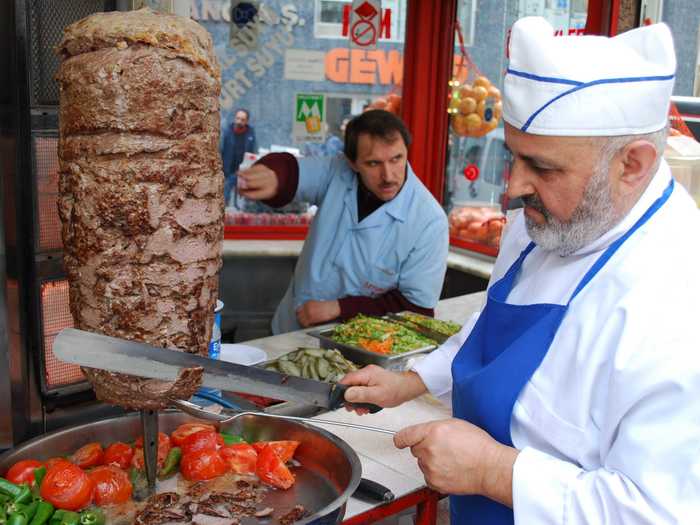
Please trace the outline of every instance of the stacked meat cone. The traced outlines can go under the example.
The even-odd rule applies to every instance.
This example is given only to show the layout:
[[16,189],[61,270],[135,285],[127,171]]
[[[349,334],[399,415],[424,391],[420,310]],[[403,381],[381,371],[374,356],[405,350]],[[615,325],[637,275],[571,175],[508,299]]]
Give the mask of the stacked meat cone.
[[[70,285],[70,305],[76,328],[206,356],[211,334],[221,258],[223,227],[223,177],[218,149],[220,74],[209,33],[191,19],[142,10],[94,14],[67,27],[57,50],[63,59],[57,77],[60,88],[60,180],[59,211],[63,226],[64,262]],[[129,408],[156,409],[166,406],[170,397],[188,398],[201,383],[201,369],[186,370],[174,384],[92,369],[83,369],[101,400]]]

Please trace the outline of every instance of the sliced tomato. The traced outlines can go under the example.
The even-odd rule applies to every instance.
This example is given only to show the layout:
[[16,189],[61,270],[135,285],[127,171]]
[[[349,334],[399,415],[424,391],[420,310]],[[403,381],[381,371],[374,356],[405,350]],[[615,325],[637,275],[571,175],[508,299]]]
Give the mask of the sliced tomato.
[[33,484],[35,480],[34,475],[34,469],[45,465],[41,461],[30,459],[28,460],[21,460],[11,466],[5,476],[7,480],[15,484],[20,484],[24,483],[29,485]]
[[180,464],[180,470],[184,478],[190,481],[195,481],[208,480],[225,474],[228,470],[228,465],[217,450],[200,450],[183,455]]
[[71,463],[69,460],[63,457],[54,457],[49,459],[45,462],[45,466],[47,470],[47,471],[54,467],[55,466],[62,463]]
[[77,450],[71,457],[71,461],[82,468],[88,468],[101,465],[104,457],[104,451],[100,443],[93,442],[88,444],[87,444]]
[[[168,435],[159,431],[158,442],[157,463],[158,467],[162,467],[169,452],[171,447],[170,439]],[[131,461],[131,465],[136,468],[142,470],[144,469],[143,444],[143,438],[141,437],[136,440],[134,453]]]
[[258,455],[255,449],[250,444],[244,443],[237,443],[225,446],[220,451],[221,455],[227,462],[231,471],[240,474],[254,474]]
[[266,445],[258,454],[256,469],[256,473],[260,480],[267,484],[280,489],[288,489],[294,484],[295,480],[294,476],[277,454],[271,445]]
[[97,467],[89,472],[88,476],[95,486],[94,503],[99,506],[113,504],[123,503],[129,501],[131,497],[133,489],[132,485],[126,472],[115,466],[109,465]]
[[59,509],[74,511],[81,509],[91,502],[94,490],[94,483],[82,469],[76,465],[68,462],[60,462],[48,470],[41,485],[40,492],[41,497]]
[[186,423],[179,426],[171,435],[171,439],[173,446],[181,446],[186,437],[201,430],[205,430],[216,431],[215,426],[201,423]]
[[184,455],[201,450],[216,450],[224,445],[223,438],[220,434],[215,431],[209,430],[200,430],[186,437],[180,446],[183,454]]
[[103,465],[113,465],[126,470],[130,465],[134,452],[133,448],[128,444],[121,442],[115,442],[107,447],[104,452]]
[[284,464],[291,459],[300,443],[299,441],[287,440],[279,441],[258,442],[251,444],[259,454],[265,446],[270,445]]

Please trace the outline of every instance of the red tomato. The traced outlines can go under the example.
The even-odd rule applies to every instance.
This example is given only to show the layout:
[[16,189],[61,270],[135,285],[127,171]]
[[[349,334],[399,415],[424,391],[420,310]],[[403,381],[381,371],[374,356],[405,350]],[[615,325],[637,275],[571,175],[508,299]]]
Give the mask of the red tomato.
[[182,456],[180,466],[180,470],[184,478],[190,481],[208,480],[223,475],[228,471],[228,467],[227,463],[216,450],[200,450]]
[[45,466],[47,470],[47,471],[54,467],[55,466],[62,463],[71,463],[69,460],[63,457],[54,457],[49,459],[45,462]]
[[284,464],[291,459],[300,443],[299,441],[286,440],[284,441],[274,441],[253,443],[252,445],[259,455],[266,445],[270,445]]
[[114,465],[125,470],[130,466],[134,451],[130,445],[122,442],[115,442],[107,447],[104,452],[103,464],[108,465]]
[[84,471],[76,465],[68,462],[60,462],[48,470],[41,485],[40,494],[43,499],[60,509],[75,511],[87,506],[92,500],[94,489],[94,485],[92,481]]
[[257,461],[257,452],[252,446],[246,443],[237,443],[222,447],[220,451],[221,456],[226,460],[232,472],[240,474],[254,474]]
[[104,457],[104,452],[100,443],[94,442],[83,446],[76,451],[71,457],[72,462],[82,468],[87,468],[99,465],[101,465]]
[[202,450],[216,450],[223,445],[223,437],[215,431],[209,430],[200,430],[186,437],[180,446],[183,455]]
[[215,426],[201,423],[186,423],[179,426],[171,435],[171,441],[174,446],[181,446],[186,437],[194,433],[202,430],[206,430],[215,431]]
[[89,472],[88,476],[95,486],[94,503],[99,506],[110,504],[124,503],[130,500],[133,488],[127,474],[118,467],[109,465],[98,467]]
[[[162,467],[171,448],[170,439],[166,434],[159,432],[158,441],[157,466]],[[141,437],[136,440],[134,454],[131,461],[131,465],[136,468],[142,470],[144,469],[143,444],[143,438]]]
[[258,454],[256,469],[256,473],[260,480],[269,485],[282,489],[288,489],[294,484],[295,480],[294,476],[279,457],[271,445],[266,445]]
[[43,463],[37,460],[28,459],[30,460],[21,460],[10,467],[5,476],[6,479],[11,482],[16,484],[20,484],[24,483],[29,485],[33,484],[35,480],[34,475],[34,469],[43,466]]

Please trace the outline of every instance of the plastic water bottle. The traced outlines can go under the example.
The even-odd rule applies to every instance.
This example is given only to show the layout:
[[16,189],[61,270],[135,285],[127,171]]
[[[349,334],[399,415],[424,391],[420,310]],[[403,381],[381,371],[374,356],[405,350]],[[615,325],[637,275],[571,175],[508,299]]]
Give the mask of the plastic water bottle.
[[[212,332],[212,336],[209,344],[208,353],[208,357],[211,359],[220,359],[221,341],[221,314],[224,304],[221,300],[217,300],[216,303],[214,321]],[[203,406],[211,405],[213,402],[197,395],[201,393],[222,397],[222,391],[217,389],[206,387],[201,387],[193,397],[191,401]]]

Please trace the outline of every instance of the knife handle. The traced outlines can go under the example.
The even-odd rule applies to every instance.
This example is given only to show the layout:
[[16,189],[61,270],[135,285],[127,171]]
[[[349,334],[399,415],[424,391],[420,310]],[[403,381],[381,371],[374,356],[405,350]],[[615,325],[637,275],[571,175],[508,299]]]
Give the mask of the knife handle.
[[390,502],[395,499],[395,495],[390,489],[379,483],[362,477],[356,490],[353,495],[356,499],[384,502]]
[[349,386],[350,385],[334,384],[330,394],[329,410],[333,410],[345,406],[356,408],[364,408],[373,414],[382,410],[382,408],[378,405],[370,403],[350,403],[345,401],[345,393]]

